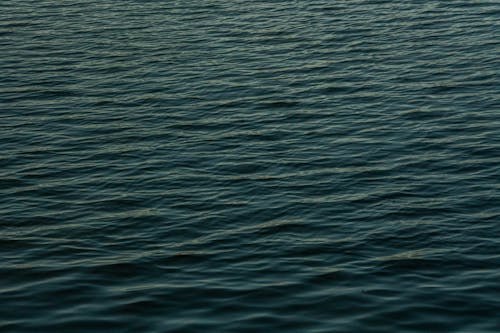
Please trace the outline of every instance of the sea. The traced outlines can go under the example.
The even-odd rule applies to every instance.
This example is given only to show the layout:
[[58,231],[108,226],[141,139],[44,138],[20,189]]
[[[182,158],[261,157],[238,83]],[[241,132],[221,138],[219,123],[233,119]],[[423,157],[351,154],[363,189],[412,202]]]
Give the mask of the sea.
[[496,0],[140,0],[1,0],[0,5],[0,331],[7,333],[74,333],[103,332],[130,333],[283,332],[318,333],[408,333],[412,332],[499,333],[500,327],[500,1]]

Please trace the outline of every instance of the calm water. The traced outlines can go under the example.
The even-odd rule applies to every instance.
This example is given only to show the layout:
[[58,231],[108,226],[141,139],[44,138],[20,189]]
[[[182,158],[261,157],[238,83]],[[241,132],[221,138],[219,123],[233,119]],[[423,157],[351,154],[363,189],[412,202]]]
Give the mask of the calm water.
[[469,1],[281,0],[272,1],[214,0],[158,1],[110,0],[3,0],[0,4],[0,332],[338,332],[500,332],[500,3],[496,0]]

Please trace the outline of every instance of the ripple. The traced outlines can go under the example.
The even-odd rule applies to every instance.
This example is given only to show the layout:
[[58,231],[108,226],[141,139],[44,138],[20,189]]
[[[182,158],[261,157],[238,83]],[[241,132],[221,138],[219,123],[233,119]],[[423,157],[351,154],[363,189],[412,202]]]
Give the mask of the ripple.
[[2,252],[0,332],[85,332],[89,331],[150,332],[240,332],[271,331],[304,332],[499,332],[498,243],[500,135],[498,73],[500,7],[495,1],[403,2],[357,0],[332,3],[322,0],[290,1],[170,2],[126,0],[119,5],[111,1],[31,1],[0,3],[0,46],[2,50],[0,90],[0,248]]

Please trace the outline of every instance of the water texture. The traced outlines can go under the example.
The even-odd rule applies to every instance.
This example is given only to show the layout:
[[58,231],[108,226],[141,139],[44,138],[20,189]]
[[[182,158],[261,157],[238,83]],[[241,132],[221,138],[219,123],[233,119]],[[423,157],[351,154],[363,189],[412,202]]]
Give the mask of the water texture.
[[467,1],[286,0],[265,1],[231,0],[141,1],[125,0],[1,0],[0,5],[0,332],[417,332],[500,332],[500,4],[497,0]]

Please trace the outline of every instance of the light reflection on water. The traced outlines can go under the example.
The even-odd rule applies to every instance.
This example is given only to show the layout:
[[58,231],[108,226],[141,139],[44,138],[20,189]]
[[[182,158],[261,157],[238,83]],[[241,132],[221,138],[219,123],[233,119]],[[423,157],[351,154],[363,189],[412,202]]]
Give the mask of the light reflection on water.
[[498,70],[500,6],[496,1],[407,1],[403,3],[364,1],[193,1],[189,2],[85,1],[8,1],[0,4],[0,150],[0,247],[4,264],[0,267],[0,330],[11,332],[86,332],[90,331],[145,332],[239,332],[243,331],[330,332],[499,332],[498,247],[499,188],[498,173],[500,158]]

